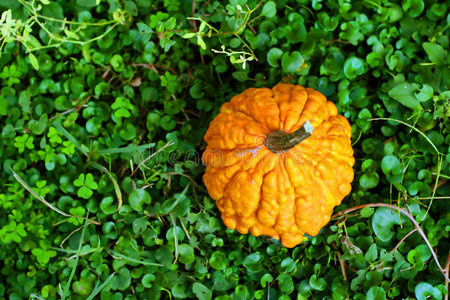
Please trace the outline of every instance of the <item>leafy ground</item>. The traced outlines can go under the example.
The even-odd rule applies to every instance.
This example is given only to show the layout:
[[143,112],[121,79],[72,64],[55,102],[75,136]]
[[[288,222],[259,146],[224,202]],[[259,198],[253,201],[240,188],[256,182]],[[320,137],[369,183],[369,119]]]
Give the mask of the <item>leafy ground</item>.
[[[449,29],[450,9],[447,1],[415,0],[262,1],[248,0],[212,1],[82,0],[1,0],[0,75],[0,173],[0,299],[153,299],[160,298],[241,299],[442,299],[447,292],[450,219],[450,153]],[[204,169],[199,158],[205,146],[202,138],[211,120],[229,98],[249,87],[272,86],[281,81],[313,87],[326,95],[351,122],[356,163],[352,192],[337,209],[332,221],[316,236],[289,251],[273,239],[240,234],[226,229],[201,180]]]

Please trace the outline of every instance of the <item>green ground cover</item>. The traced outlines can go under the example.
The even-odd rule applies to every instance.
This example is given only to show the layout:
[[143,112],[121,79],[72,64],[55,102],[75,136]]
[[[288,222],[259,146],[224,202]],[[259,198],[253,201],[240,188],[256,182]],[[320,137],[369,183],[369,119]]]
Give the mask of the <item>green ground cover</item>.
[[[1,0],[0,5],[0,212],[0,299],[155,299],[159,298],[244,299],[443,299],[447,293],[450,219],[450,134],[449,7],[446,1],[416,0],[314,1],[194,0]],[[355,177],[351,193],[335,211],[340,211],[318,235],[292,249],[283,248],[277,240],[240,234],[225,228],[213,200],[208,195],[201,179],[204,170],[200,158],[205,146],[202,136],[224,102],[249,87],[270,87],[281,81],[312,87],[326,95],[352,124],[355,159]]]

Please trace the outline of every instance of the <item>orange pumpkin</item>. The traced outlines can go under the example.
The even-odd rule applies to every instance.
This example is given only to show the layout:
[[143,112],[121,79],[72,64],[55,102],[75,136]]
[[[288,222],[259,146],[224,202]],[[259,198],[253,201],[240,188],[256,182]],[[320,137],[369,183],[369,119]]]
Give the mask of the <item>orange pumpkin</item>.
[[354,173],[352,167],[354,163],[353,150],[351,146],[351,127],[346,118],[338,114],[336,106],[316,90],[296,85],[280,83],[271,89],[267,88],[249,88],[223,105],[218,115],[210,124],[204,138],[207,144],[206,150],[202,157],[206,169],[203,179],[210,195],[216,202],[224,223],[229,229],[235,229],[244,234],[249,232],[255,236],[264,235],[279,239],[285,247],[293,247],[302,242],[304,233],[314,236],[328,223],[334,207],[340,204],[344,197],[350,193]]

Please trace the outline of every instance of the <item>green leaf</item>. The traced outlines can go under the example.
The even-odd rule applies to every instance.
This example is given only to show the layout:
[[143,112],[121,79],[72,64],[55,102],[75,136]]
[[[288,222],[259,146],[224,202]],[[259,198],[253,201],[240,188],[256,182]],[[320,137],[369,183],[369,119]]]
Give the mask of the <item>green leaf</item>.
[[92,174],[90,173],[89,172],[86,176],[85,182],[86,186],[87,186],[92,189],[97,189],[98,185],[97,184],[94,180],[94,178]]
[[277,278],[280,289],[283,293],[289,294],[293,292],[294,288],[294,283],[292,278],[289,274],[283,273],[277,277]]
[[256,253],[249,254],[244,260],[243,262],[243,266],[247,268],[249,272],[256,273],[262,270],[262,266],[260,263],[261,257],[260,253],[256,252]]
[[212,297],[212,293],[210,289],[201,283],[197,282],[195,282],[192,287],[192,289],[197,298],[201,300],[210,300]]
[[423,12],[425,6],[423,0],[404,0],[402,4],[402,7],[404,11],[408,13],[411,17],[416,18]]
[[22,91],[21,93],[20,91],[19,102],[20,106],[21,106],[23,111],[28,114],[30,113],[31,106],[30,95],[28,91]]
[[203,39],[201,35],[197,35],[197,43],[200,47],[201,49],[206,50],[207,48],[206,44]]
[[146,204],[151,204],[151,200],[152,200],[148,192],[142,189],[136,189],[131,192],[128,199],[131,207],[136,211],[140,211],[139,212],[143,211],[143,206]]
[[360,212],[360,216],[363,218],[368,218],[373,215],[374,211],[374,208],[372,207],[364,207]]
[[430,299],[437,300],[442,299],[442,295],[443,296],[439,290],[430,284],[426,282],[421,282],[415,286],[415,295],[417,298],[417,300],[423,300]]
[[386,298],[386,294],[385,290],[382,287],[374,286],[370,288],[366,296],[366,300],[385,300]]
[[267,56],[267,60],[270,66],[277,68],[279,67],[279,62],[278,62],[281,58],[283,54],[283,52],[281,49],[277,48],[272,48],[268,51]]
[[194,249],[191,245],[185,244],[180,244],[178,247],[179,255],[180,253],[179,261],[184,264],[189,264],[195,261]]
[[364,72],[364,65],[362,60],[356,57],[351,57],[346,60],[343,67],[344,73],[347,78],[351,80],[363,74]]
[[209,265],[210,263],[211,267],[217,270],[225,270],[225,269],[227,266],[226,261],[226,257],[224,253],[219,251],[214,251],[209,260]]
[[140,218],[136,218],[133,222],[133,232],[137,235],[141,235],[147,228],[147,219],[146,217],[142,217]]
[[274,17],[276,14],[276,6],[275,2],[271,1],[268,1],[263,7],[261,14],[263,16],[270,18]]
[[78,0],[76,1],[77,5],[88,7],[94,7],[98,5],[100,1],[101,0]]
[[327,285],[327,283],[325,280],[325,279],[317,277],[317,276],[318,275],[314,274],[310,277],[309,281],[309,285],[310,285],[312,289],[320,291],[324,291]]
[[201,85],[199,84],[194,84],[190,89],[189,91],[191,96],[195,99],[200,99],[204,97],[205,95],[205,94]]
[[331,18],[326,12],[322,11],[317,14],[320,26],[324,28],[327,31],[332,31],[336,29],[339,23],[339,21],[338,17],[332,16]]
[[422,45],[430,60],[432,62],[439,66],[442,65],[446,64],[447,58],[447,52],[441,45],[434,43],[424,42]]
[[151,274],[145,274],[142,278],[141,283],[142,281],[142,285],[146,288],[151,288],[152,286],[152,282],[155,281],[156,278],[155,275]]
[[296,267],[296,263],[295,262],[292,258],[288,257],[281,262],[281,266],[284,270],[284,271],[289,273],[293,271],[294,271],[295,267]]
[[375,172],[371,173],[367,173],[362,175],[359,180],[359,183],[363,189],[369,189],[373,188],[377,186],[379,182],[379,177],[377,173]]
[[100,209],[106,214],[112,214],[116,211],[116,207],[113,205],[115,201],[113,197],[111,196],[106,196],[108,197],[103,198],[100,204]]
[[165,130],[169,131],[174,129],[176,126],[176,121],[170,116],[163,116],[160,121],[161,127]]
[[271,274],[267,273],[262,276],[260,282],[261,280],[261,285],[264,289],[266,287],[267,283],[269,283],[273,282],[273,276]]
[[119,271],[117,275],[112,281],[112,286],[116,289],[122,290],[122,291],[127,289],[128,288],[129,288],[131,281],[131,274],[129,270],[125,267],[122,267]]
[[423,244],[421,244],[412,250],[408,252],[407,259],[409,263],[413,265],[419,263],[424,263],[428,261],[431,257],[431,253],[427,245]]
[[8,138],[13,138],[15,136],[15,132],[14,128],[11,124],[6,124],[2,130],[1,137],[5,139]]
[[393,175],[393,176],[401,174],[402,170],[401,165],[399,160],[396,156],[392,155],[387,155],[383,157],[381,164],[381,168],[384,173],[384,174],[389,175]]
[[380,11],[385,19],[390,23],[392,23],[396,22],[402,18],[403,17],[403,13],[402,9],[399,5],[395,4],[392,4],[388,6],[390,7],[385,7],[380,9]]
[[114,69],[115,70],[119,72],[123,71],[125,67],[124,61],[122,56],[115,54],[111,59],[110,63]]
[[383,207],[377,209],[373,215],[372,220],[372,228],[376,236],[382,241],[387,242],[391,240],[394,236],[394,232],[392,230],[395,225],[400,225],[402,220],[398,212],[389,208]]
[[284,30],[286,38],[292,43],[296,43],[304,41],[306,38],[307,33],[304,19],[300,14],[296,13],[292,13],[288,15],[288,21],[286,26],[284,26]]
[[419,85],[415,83],[411,84],[406,82],[403,82],[397,85],[388,92],[389,96],[401,103],[401,104],[410,108],[414,108],[418,106],[420,102],[416,97],[415,94],[419,88]]
[[34,120],[30,120],[29,124],[29,128],[33,134],[38,135],[42,134],[45,130],[47,126],[48,118],[47,114],[43,113],[45,114],[42,114],[39,120],[39,121]]
[[425,83],[416,95],[415,95],[417,99],[421,102],[424,102],[432,98],[434,92],[432,87],[426,84]]
[[127,122],[126,124],[123,124],[119,131],[119,134],[122,139],[128,141],[130,141],[134,139],[136,135],[137,131],[135,126]]
[[189,33],[185,33],[183,36],[183,38],[188,39],[195,37],[197,34],[192,32],[187,32]]
[[42,14],[45,16],[57,19],[64,19],[64,13],[63,9],[60,4],[59,4],[55,2],[51,2],[47,5],[44,5],[42,10]]
[[[8,111],[8,101],[2,96],[4,95],[0,95],[0,115],[4,116],[7,115]],[[6,126],[11,125],[9,126],[13,126],[11,124],[7,124]]]
[[303,58],[299,52],[295,51],[291,53],[284,53],[282,56],[282,68],[285,73],[293,73],[298,71],[301,67],[303,63]]
[[39,64],[38,60],[34,54],[30,52],[29,55],[30,62],[33,68],[37,71],[39,70]]
[[21,5],[19,1],[15,0],[2,0],[0,3],[0,5],[1,7],[5,7],[11,9],[16,9],[20,7]]
[[365,257],[366,261],[370,262],[374,262],[377,258],[378,257],[377,246],[376,244],[372,244],[369,248],[365,254]]
[[234,78],[239,81],[242,82],[244,82],[248,80],[248,74],[244,71],[237,71],[232,73],[233,78]]

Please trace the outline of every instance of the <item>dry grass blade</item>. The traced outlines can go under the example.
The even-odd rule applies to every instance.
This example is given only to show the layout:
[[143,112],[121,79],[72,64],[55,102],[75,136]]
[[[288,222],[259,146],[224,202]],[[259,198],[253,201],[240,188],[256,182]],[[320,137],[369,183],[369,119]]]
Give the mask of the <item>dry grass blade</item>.
[[[12,172],[15,179],[28,191],[36,198],[40,201],[45,205],[56,212],[66,217],[72,217],[81,219],[86,220],[84,217],[77,216],[65,213],[48,202],[41,196],[36,193],[16,172],[10,167],[10,169]],[[91,220],[87,220],[90,222],[96,225],[100,225],[102,223],[95,221]]]
[[146,150],[146,149],[154,147],[156,145],[153,143],[149,143],[151,144],[139,145],[130,145],[126,147],[117,148],[113,148],[105,149],[95,150],[95,153],[102,154],[110,154],[127,153],[142,150]]
[[112,280],[115,274],[115,272],[113,272],[101,285],[97,285],[98,283],[96,285],[96,286],[89,296],[86,300],[89,300],[94,299],[97,294],[101,292],[106,285]]
[[123,259],[131,263],[135,263],[150,266],[163,266],[162,264],[151,262],[143,260],[139,260],[129,257],[118,252],[113,250],[108,250],[108,251],[114,258],[119,259]]
[[80,143],[77,139],[64,128],[59,122],[55,121],[52,123],[55,128],[59,131],[69,140],[86,156],[89,156],[89,150],[85,145]]
[[36,193],[20,176],[10,167],[10,169],[12,172],[15,179],[27,190],[36,198],[42,202],[45,205],[56,212],[66,217],[71,217],[71,215],[64,212],[55,207],[44,199],[44,198]]
[[166,148],[173,145],[175,143],[172,141],[170,141],[160,149],[157,151],[153,153],[148,157],[139,163],[135,170],[131,173],[130,178],[133,177],[136,172],[140,167],[141,166],[150,159],[157,154]]
[[122,207],[122,203],[123,203],[121,191],[119,186],[116,180],[112,174],[110,173],[108,169],[98,163],[94,162],[91,161],[89,164],[98,170],[102,172],[106,173],[112,182],[114,186],[115,191],[118,201],[118,206],[116,210],[116,213]]
[[75,258],[75,262],[72,268],[68,281],[65,286],[63,292],[62,290],[61,299],[64,299],[63,300],[70,295],[69,288],[70,290],[72,280],[73,280],[78,264],[81,251],[83,242],[84,240],[86,228],[88,224],[87,223],[88,218],[89,214],[89,210],[86,214],[85,221],[82,232],[81,231],[81,236],[79,240],[78,248],[74,258]]

